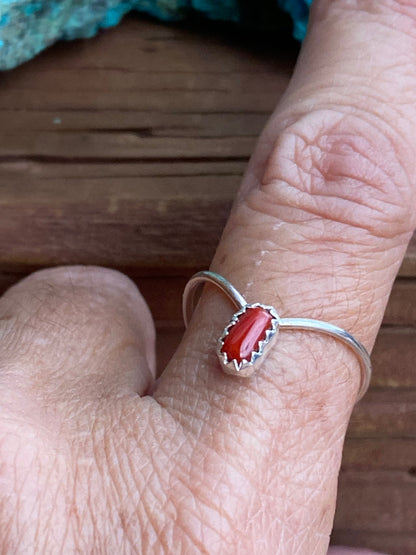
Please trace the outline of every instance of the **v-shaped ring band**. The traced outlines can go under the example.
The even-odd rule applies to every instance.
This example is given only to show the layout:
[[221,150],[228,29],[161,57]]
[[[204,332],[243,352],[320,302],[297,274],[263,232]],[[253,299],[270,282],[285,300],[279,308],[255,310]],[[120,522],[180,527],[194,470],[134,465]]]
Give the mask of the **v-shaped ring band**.
[[203,271],[196,273],[188,282],[183,293],[183,316],[186,327],[189,322],[197,302],[197,293],[200,286],[208,282],[220,289],[233,303],[238,310],[224,330],[217,344],[217,354],[224,372],[241,377],[248,377],[254,373],[264,359],[273,342],[273,338],[282,330],[297,330],[317,332],[331,336],[341,341],[355,353],[360,363],[361,373],[361,380],[357,398],[357,402],[363,397],[367,390],[370,382],[372,370],[370,356],[364,346],[347,331],[337,326],[323,321],[304,318],[280,318],[273,307],[257,303],[248,305],[245,299],[232,284],[219,274],[209,271]]

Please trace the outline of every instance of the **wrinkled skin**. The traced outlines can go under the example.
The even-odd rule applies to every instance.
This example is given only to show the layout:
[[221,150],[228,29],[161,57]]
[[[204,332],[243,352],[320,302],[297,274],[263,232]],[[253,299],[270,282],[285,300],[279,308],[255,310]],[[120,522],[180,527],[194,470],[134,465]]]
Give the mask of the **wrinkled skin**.
[[[337,480],[344,436],[359,384],[359,364],[353,355],[338,341],[312,333],[283,333],[260,371],[253,379],[240,381],[219,372],[213,345],[233,310],[218,291],[208,289],[179,349],[160,379],[155,383],[154,329],[148,308],[130,280],[111,270],[74,267],[37,272],[8,291],[0,301],[0,521],[2,553],[174,553],[315,555],[327,553],[335,506]],[[415,225],[416,65],[416,2],[401,0],[316,0],[311,27],[291,84],[258,142],[211,269],[225,275],[248,299],[274,305],[282,317],[299,316],[323,319],[348,329],[370,349],[375,339],[394,278]]]

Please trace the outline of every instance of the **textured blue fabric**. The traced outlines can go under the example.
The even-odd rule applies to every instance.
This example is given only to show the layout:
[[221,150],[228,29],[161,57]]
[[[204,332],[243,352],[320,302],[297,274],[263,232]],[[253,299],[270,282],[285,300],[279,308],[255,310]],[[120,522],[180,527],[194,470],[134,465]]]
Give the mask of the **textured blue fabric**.
[[291,15],[294,23],[294,27],[293,31],[294,37],[302,41],[305,35],[308,21],[309,13],[309,8],[312,3],[312,0],[278,0],[280,6]]
[[[198,13],[208,18],[239,23],[241,19],[240,11],[242,0],[0,0],[0,70],[9,69],[31,58],[48,46],[60,39],[88,38],[94,36],[99,30],[117,25],[126,13],[133,10],[148,14],[163,20],[180,20],[185,18],[191,13]],[[312,0],[276,0],[284,10],[290,13],[294,21],[294,35],[300,39],[304,37],[308,16],[308,7]],[[262,1],[245,0],[248,6],[251,2],[257,11],[263,9]]]

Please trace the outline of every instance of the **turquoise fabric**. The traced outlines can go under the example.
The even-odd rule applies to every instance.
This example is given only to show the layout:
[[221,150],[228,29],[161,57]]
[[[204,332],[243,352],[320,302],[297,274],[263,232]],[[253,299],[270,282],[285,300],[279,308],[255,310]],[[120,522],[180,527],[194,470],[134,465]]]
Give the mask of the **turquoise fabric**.
[[290,14],[293,20],[294,24],[293,33],[295,37],[299,40],[303,40],[305,35],[308,21],[309,12],[309,8],[312,3],[312,0],[278,0],[281,7]]
[[[192,14],[197,14],[211,19],[241,23],[244,7],[261,11],[268,9],[264,0],[222,0],[0,0],[0,70],[10,69],[31,58],[48,46],[57,41],[92,37],[100,30],[117,25],[127,12],[138,11],[168,21],[182,20]],[[303,38],[306,28],[308,16],[308,8],[312,0],[275,0],[292,16],[294,23],[294,35],[299,39]]]

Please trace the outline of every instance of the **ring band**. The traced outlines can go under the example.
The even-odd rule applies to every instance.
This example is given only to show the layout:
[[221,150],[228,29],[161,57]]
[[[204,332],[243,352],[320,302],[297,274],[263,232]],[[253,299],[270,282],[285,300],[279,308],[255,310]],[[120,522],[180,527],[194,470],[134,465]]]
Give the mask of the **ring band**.
[[370,382],[372,370],[370,356],[364,346],[349,333],[343,329],[332,324],[318,320],[302,318],[280,318],[274,308],[260,303],[248,304],[245,299],[232,284],[219,274],[209,271],[201,271],[192,276],[185,288],[183,296],[183,317],[186,328],[195,309],[197,298],[196,294],[200,286],[207,282],[213,284],[223,292],[238,309],[224,330],[217,344],[217,354],[223,371],[229,374],[244,377],[250,377],[259,366],[280,330],[297,330],[317,332],[331,336],[341,341],[355,353],[359,360],[361,369],[361,381],[357,398],[357,402],[363,397],[367,390]]

